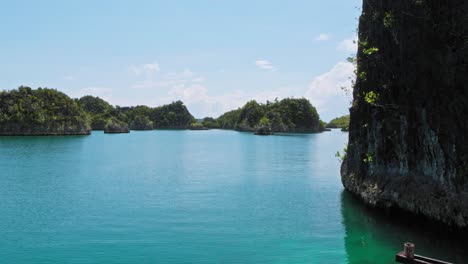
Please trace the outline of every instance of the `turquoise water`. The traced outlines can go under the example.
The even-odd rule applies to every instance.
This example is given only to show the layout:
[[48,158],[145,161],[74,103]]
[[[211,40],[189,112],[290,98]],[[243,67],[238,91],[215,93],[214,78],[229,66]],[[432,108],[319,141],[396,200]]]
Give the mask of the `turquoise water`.
[[369,211],[343,190],[339,175],[339,164],[334,154],[345,146],[348,134],[337,131],[322,134],[261,137],[232,131],[212,130],[208,131],[150,131],[110,135],[95,131],[91,136],[71,137],[0,137],[0,263],[393,263],[393,256],[407,239],[416,242],[418,252],[448,260],[468,263],[467,247],[461,242],[426,229],[391,220]]

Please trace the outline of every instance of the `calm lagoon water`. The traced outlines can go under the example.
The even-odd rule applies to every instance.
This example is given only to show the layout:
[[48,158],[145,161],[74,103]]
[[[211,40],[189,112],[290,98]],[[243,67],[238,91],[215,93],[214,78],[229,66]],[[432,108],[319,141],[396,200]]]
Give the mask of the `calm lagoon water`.
[[402,243],[408,240],[415,242],[419,253],[468,264],[468,247],[462,243],[423,229],[388,219],[370,212],[352,197],[343,191],[339,174],[339,163],[333,155],[343,148],[347,140],[347,134],[339,131],[307,135],[282,135],[264,137],[231,131],[212,130],[208,131],[150,131],[111,135],[95,132],[91,136],[71,137],[0,137],[0,263],[393,263],[394,254],[401,249]]

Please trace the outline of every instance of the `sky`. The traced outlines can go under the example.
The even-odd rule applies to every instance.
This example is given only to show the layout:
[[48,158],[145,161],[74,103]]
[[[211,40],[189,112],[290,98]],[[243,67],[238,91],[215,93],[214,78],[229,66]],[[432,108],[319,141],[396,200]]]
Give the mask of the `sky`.
[[340,87],[350,87],[353,66],[345,59],[356,52],[356,27],[362,0],[292,0],[288,1],[260,0],[217,1],[213,0],[137,0],[133,1],[103,0],[68,0],[14,1],[0,0],[0,89],[9,90],[21,86],[56,88],[74,98],[89,95],[99,96],[114,105],[127,106],[142,105],[157,106],[181,99],[196,118],[208,116],[216,117],[227,111],[236,109],[252,99],[262,102],[289,97],[309,99],[316,108],[322,120],[326,121],[348,113],[350,98]]

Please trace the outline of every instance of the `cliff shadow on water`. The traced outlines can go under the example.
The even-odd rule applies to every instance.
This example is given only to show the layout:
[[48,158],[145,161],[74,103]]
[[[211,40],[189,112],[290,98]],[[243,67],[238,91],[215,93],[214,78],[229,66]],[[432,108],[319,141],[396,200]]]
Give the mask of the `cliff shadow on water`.
[[345,229],[345,235],[344,239],[345,247],[348,263],[370,264],[387,263],[395,263],[394,258],[396,253],[402,250],[404,242],[413,242],[416,246],[416,254],[427,256],[455,263],[468,263],[468,240],[466,234],[457,234],[449,232],[440,225],[429,222],[423,222],[410,214],[405,215],[398,211],[390,211],[376,210],[365,205],[356,197],[344,190],[341,195],[341,208],[343,225]]

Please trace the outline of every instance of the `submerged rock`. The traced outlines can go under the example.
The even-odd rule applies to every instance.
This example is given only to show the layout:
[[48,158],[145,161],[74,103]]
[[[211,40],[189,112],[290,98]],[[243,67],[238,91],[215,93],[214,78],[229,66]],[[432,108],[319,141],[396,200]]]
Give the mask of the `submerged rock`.
[[468,42],[468,24],[465,17],[468,12],[468,0],[434,1],[429,0],[415,1],[397,0],[393,1],[377,0],[364,0],[359,29],[358,68],[356,85],[353,92],[354,102],[350,110],[349,143],[346,157],[342,165],[342,181],[345,188],[359,197],[367,204],[377,207],[392,207],[415,213],[451,226],[468,228]]

